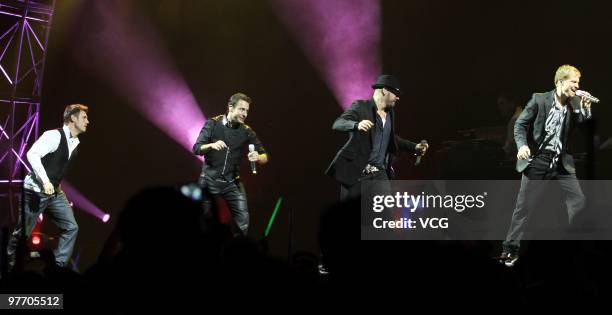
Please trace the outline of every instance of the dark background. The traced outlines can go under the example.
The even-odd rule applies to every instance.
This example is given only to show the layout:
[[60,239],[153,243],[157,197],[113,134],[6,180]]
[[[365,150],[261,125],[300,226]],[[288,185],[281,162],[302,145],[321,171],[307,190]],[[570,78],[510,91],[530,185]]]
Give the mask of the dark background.
[[[382,71],[399,76],[406,92],[396,109],[399,135],[414,141],[427,138],[432,150],[418,169],[414,167],[412,157],[406,155],[398,160],[397,171],[400,179],[441,177],[434,152],[447,140],[461,140],[458,130],[480,127],[505,125],[507,118],[500,116],[495,103],[500,91],[511,91],[525,104],[533,92],[552,91],[555,69],[562,64],[572,64],[582,71],[581,86],[604,101],[594,106],[599,122],[596,132],[604,141],[611,133],[605,118],[611,115],[606,103],[612,96],[608,88],[612,49],[608,43],[611,31],[610,5],[603,1],[584,1],[572,4],[562,1],[382,1]],[[288,237],[288,209],[295,211],[295,249],[316,252],[319,213],[338,199],[339,185],[322,173],[347,136],[331,131],[331,123],[342,112],[332,93],[273,11],[269,2],[248,0],[208,1],[131,1],[132,7],[150,20],[207,117],[225,112],[227,98],[238,90],[250,95],[254,101],[247,123],[254,128],[270,153],[270,163],[262,168],[256,178],[244,173],[252,222],[250,235],[257,238],[262,234],[277,198],[283,196],[284,203],[270,235],[271,252],[278,257],[286,256]],[[93,263],[127,199],[144,187],[159,184],[179,184],[196,180],[201,166],[191,155],[144,118],[106,83],[74,60],[83,36],[96,31],[95,14],[87,5],[75,6],[80,1],[58,0],[47,55],[41,112],[41,131],[59,127],[64,106],[75,101],[89,105],[91,122],[67,180],[99,207],[113,215],[108,225],[75,208],[80,230],[75,251],[80,253],[82,270]],[[150,230],[151,243],[180,227],[169,226],[165,231]],[[338,233],[357,233],[356,227],[338,226]]]

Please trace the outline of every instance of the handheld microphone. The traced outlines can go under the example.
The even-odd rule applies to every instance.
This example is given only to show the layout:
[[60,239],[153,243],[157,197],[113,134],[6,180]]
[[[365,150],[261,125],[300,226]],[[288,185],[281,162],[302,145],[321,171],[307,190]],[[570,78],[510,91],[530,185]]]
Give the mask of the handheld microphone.
[[[420,164],[423,153],[424,152],[418,152],[420,153],[415,153],[416,156],[417,154],[416,163],[415,161],[415,166],[418,166]],[[426,145],[427,143],[427,141],[425,140],[421,140],[420,144]]]
[[[256,167],[256,162],[252,161],[250,163],[252,174],[257,174]],[[254,144],[249,144],[249,152],[254,152],[255,150]]]
[[577,96],[583,97],[590,101],[594,103],[599,103],[600,101],[599,99],[591,95],[590,94],[590,93],[580,90],[576,90],[576,92],[575,92]]

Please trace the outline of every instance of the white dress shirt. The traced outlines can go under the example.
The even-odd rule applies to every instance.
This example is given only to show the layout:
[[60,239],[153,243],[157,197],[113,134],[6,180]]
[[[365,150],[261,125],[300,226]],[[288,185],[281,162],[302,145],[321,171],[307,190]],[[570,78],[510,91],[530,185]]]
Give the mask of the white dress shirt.
[[[41,159],[48,154],[54,152],[58,149],[61,139],[60,133],[56,130],[48,130],[43,133],[39,139],[35,142],[27,153],[27,158],[32,168],[32,173],[27,175],[24,181],[24,188],[38,192],[43,191],[43,183],[48,182],[49,181],[46,171],[43,166]],[[79,138],[72,136],[68,125],[64,125],[62,130],[65,134],[67,141],[69,156],[68,154],[69,159],[74,150],[79,145]]]

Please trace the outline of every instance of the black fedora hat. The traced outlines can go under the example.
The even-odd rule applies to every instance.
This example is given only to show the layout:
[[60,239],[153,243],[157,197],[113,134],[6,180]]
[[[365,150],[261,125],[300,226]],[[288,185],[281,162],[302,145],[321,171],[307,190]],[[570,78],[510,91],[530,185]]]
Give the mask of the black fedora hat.
[[385,88],[393,93],[397,96],[401,95],[400,83],[398,79],[392,75],[382,75],[378,77],[376,81],[372,86],[373,89]]

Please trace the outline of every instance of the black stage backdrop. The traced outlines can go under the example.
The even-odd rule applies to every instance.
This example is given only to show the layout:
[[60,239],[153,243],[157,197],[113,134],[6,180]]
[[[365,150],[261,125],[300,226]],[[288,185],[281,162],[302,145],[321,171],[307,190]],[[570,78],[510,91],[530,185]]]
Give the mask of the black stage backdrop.
[[[571,5],[561,1],[386,1],[382,2],[382,71],[400,76],[405,93],[397,107],[398,134],[414,141],[428,139],[432,150],[417,170],[410,155],[398,159],[397,170],[400,179],[444,177],[440,151],[448,140],[463,141],[459,130],[505,125],[507,119],[499,114],[496,103],[498,94],[508,90],[524,104],[532,93],[552,90],[555,69],[562,64],[573,64],[582,71],[581,86],[604,101],[594,109],[600,122],[596,131],[602,143],[611,133],[606,117],[612,117],[605,101],[612,99],[610,88],[612,21],[609,15],[610,5],[603,1],[584,1]],[[252,221],[251,236],[260,238],[278,196],[285,199],[270,236],[270,249],[275,256],[286,257],[289,231],[288,209],[295,211],[295,249],[316,252],[319,213],[338,199],[339,187],[322,173],[347,136],[331,131],[331,124],[342,111],[331,91],[273,11],[269,1],[171,1],[131,1],[130,5],[147,18],[208,118],[226,111],[227,98],[236,91],[246,92],[254,101],[247,123],[254,128],[270,153],[270,164],[260,168],[257,178],[244,174]],[[81,255],[80,268],[85,269],[94,262],[128,198],[144,187],[159,184],[176,184],[195,181],[201,165],[192,155],[134,110],[129,101],[88,68],[77,62],[82,37],[104,28],[91,23],[92,7],[65,0],[58,2],[49,44],[41,112],[41,130],[56,128],[61,124],[61,113],[66,103],[81,102],[90,106],[90,127],[83,136],[79,155],[66,179],[103,210],[111,213],[113,219],[108,225],[75,208],[80,230],[76,249]],[[155,242],[178,227],[169,227],[164,231],[150,230],[150,241]],[[338,233],[351,233],[358,239],[358,227],[338,225]],[[469,154],[476,156],[481,154],[476,150]]]

